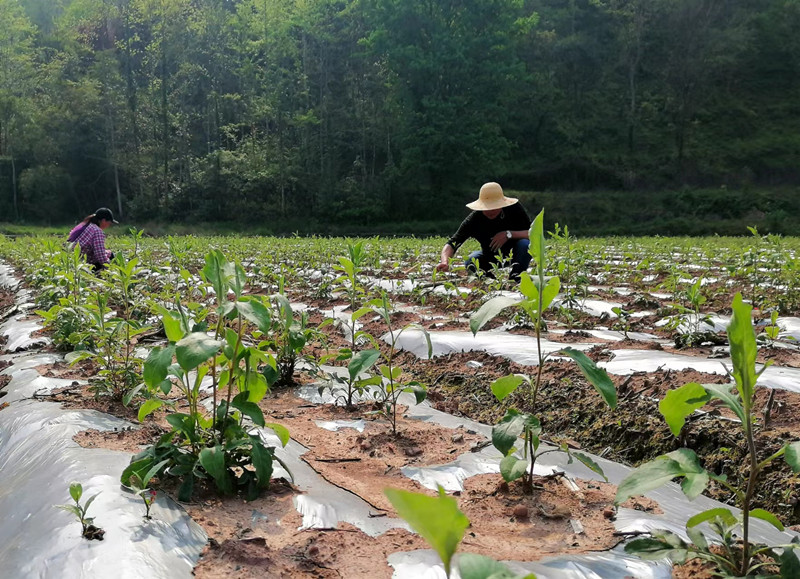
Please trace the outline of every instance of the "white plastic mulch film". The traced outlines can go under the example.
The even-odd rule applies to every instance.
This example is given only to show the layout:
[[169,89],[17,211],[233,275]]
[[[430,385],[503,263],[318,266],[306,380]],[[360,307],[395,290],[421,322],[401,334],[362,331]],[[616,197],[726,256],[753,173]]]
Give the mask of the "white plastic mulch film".
[[[0,411],[0,518],[0,576],[11,578],[108,578],[125,579],[190,577],[207,538],[201,528],[174,502],[159,493],[151,512],[152,520],[145,520],[143,500],[120,487],[119,476],[133,455],[125,452],[82,448],[71,438],[78,432],[89,429],[105,431],[132,427],[124,421],[96,411],[66,409],[55,403],[35,399],[34,394],[42,395],[72,382],[40,376],[35,367],[54,363],[60,357],[30,350],[47,341],[30,335],[41,327],[36,319],[27,315],[26,294],[18,292],[16,306],[9,312],[1,312],[0,333],[6,340],[0,360],[12,363],[1,372],[11,377],[0,400],[10,404]],[[53,506],[59,504],[72,504],[68,488],[71,482],[81,482],[84,494],[81,502],[99,493],[88,512],[95,525],[105,530],[103,541],[87,540],[81,536],[81,526],[75,516]],[[0,263],[0,286],[16,290],[19,284],[9,267]]]

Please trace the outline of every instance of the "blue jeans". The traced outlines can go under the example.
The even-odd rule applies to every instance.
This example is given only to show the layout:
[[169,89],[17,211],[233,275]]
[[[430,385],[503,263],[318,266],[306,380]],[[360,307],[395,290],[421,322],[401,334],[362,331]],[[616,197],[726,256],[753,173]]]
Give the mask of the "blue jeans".
[[531,256],[529,253],[529,239],[520,239],[516,240],[510,240],[500,248],[499,252],[484,256],[482,249],[471,253],[465,262],[467,269],[473,273],[477,273],[478,267],[488,275],[492,275],[492,264],[499,264],[499,256],[501,255],[505,258],[511,255],[511,279],[518,281],[522,272],[527,270],[531,261]]

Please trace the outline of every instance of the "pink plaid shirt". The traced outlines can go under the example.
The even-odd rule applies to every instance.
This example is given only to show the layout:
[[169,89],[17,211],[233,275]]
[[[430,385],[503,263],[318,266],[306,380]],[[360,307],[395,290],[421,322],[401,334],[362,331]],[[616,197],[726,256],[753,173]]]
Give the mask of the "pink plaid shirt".
[[87,262],[93,265],[103,265],[109,262],[109,253],[105,247],[105,234],[99,226],[90,222],[76,240],[80,245],[82,254],[86,256]]

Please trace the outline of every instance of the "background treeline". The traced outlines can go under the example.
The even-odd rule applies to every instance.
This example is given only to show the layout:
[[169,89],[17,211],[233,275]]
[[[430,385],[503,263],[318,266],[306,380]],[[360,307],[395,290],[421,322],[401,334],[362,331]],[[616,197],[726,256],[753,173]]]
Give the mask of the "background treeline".
[[229,221],[290,232],[355,227],[380,233],[384,223],[423,222],[460,220],[466,211],[457,205],[474,197],[482,181],[497,180],[509,189],[534,192],[534,205],[546,203],[555,221],[582,224],[588,232],[684,233],[714,217],[794,233],[800,175],[800,2],[793,0],[0,0],[0,221],[71,223],[100,205],[108,205],[128,219],[165,221]]

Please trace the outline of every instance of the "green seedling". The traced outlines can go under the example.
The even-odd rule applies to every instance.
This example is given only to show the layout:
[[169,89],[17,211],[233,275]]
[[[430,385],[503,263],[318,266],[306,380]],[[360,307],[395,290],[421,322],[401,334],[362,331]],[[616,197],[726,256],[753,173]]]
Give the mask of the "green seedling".
[[87,516],[87,511],[99,494],[92,495],[82,506],[80,500],[83,494],[83,489],[80,483],[74,482],[70,484],[69,493],[75,504],[61,505],[56,505],[56,507],[71,513],[76,516],[82,526],[82,536],[89,540],[103,540],[105,531],[93,524],[95,518]]
[[[562,451],[567,452],[571,459],[576,458],[592,470],[603,476],[602,469],[589,457],[581,453],[573,452],[564,444],[559,448],[539,452],[541,425],[535,414],[544,364],[551,355],[542,353],[541,337],[543,322],[543,313],[551,304],[559,292],[560,282],[558,277],[545,277],[545,261],[546,253],[543,223],[544,209],[531,224],[529,235],[531,241],[530,252],[536,262],[536,275],[532,277],[524,271],[520,281],[520,290],[524,297],[523,301],[503,296],[490,299],[470,318],[470,328],[475,335],[482,326],[504,309],[511,306],[523,309],[534,322],[538,355],[538,370],[535,376],[514,374],[503,377],[493,382],[490,388],[498,401],[502,401],[524,383],[528,386],[528,405],[531,412],[521,412],[511,407],[492,431],[492,444],[504,455],[500,467],[503,478],[508,482],[524,477],[528,487],[532,485],[534,468],[537,457],[549,452]],[[599,368],[585,354],[572,348],[566,348],[553,354],[570,357],[575,361],[586,378],[595,388],[609,407],[615,408],[617,400],[615,387],[605,371]],[[523,459],[518,459],[515,446],[521,435],[523,439]]]
[[629,339],[628,333],[630,330],[630,326],[631,312],[620,307],[612,307],[612,312],[616,314],[618,318],[618,323],[614,325],[613,329],[618,329],[622,331],[625,339]]
[[[459,509],[455,499],[446,495],[443,489],[439,486],[438,497],[432,497],[424,494],[389,488],[383,491],[401,518],[433,548],[442,560],[447,578],[451,577],[453,560],[455,554],[470,523],[468,518]],[[517,579],[517,575],[513,574],[503,565],[487,557],[469,554],[461,554],[458,560],[458,569],[461,579]],[[527,574],[523,579],[535,579],[534,574]]]
[[[673,479],[681,479],[681,489],[688,498],[693,499],[700,495],[711,480],[730,491],[741,511],[738,515],[723,507],[704,511],[690,518],[686,524],[689,543],[670,531],[655,531],[650,538],[636,539],[625,546],[626,551],[648,559],[668,558],[677,564],[696,557],[711,562],[722,576],[747,577],[760,573],[768,566],[780,567],[780,577],[800,577],[800,564],[794,552],[800,545],[796,542],[771,546],[751,543],[751,519],[759,518],[783,532],[783,526],[775,515],[763,509],[751,508],[760,476],[774,460],[783,457],[794,472],[800,472],[800,442],[787,443],[778,451],[766,458],[759,457],[754,434],[755,425],[754,410],[756,382],[768,365],[757,372],[755,367],[756,353],[756,339],[751,318],[752,307],[744,303],[740,293],[733,300],[733,317],[727,331],[730,344],[733,368],[728,370],[735,382],[735,389],[728,385],[705,385],[690,383],[668,393],[658,406],[673,435],[678,436],[688,415],[712,400],[718,401],[731,410],[739,420],[745,441],[749,474],[744,488],[734,487],[724,477],[705,470],[693,450],[683,448],[662,456],[637,468],[619,485],[616,500],[617,505],[633,496],[642,494],[659,487]],[[722,551],[710,548],[710,543],[697,526],[706,522],[722,544]]]
[[402,381],[403,371],[402,367],[395,365],[395,355],[398,340],[404,331],[409,330],[421,331],[425,338],[427,345],[428,360],[432,355],[432,345],[428,332],[420,324],[410,324],[397,331],[392,327],[391,318],[391,305],[384,291],[380,299],[373,300],[369,304],[374,312],[378,314],[387,325],[390,349],[388,353],[380,353],[384,363],[378,368],[384,380],[379,383],[379,389],[381,396],[380,402],[383,413],[390,421],[392,425],[392,433],[396,435],[397,431],[397,403],[400,395],[405,392],[414,394],[416,404],[420,404],[427,397],[427,390],[424,385],[416,381]]
[[151,519],[150,512],[151,507],[155,500],[158,492],[154,489],[149,488],[150,484],[160,470],[168,464],[168,459],[154,465],[143,465],[149,467],[147,471],[142,470],[131,472],[128,477],[128,484],[126,486],[132,490],[135,494],[141,498],[145,506],[145,519]]

